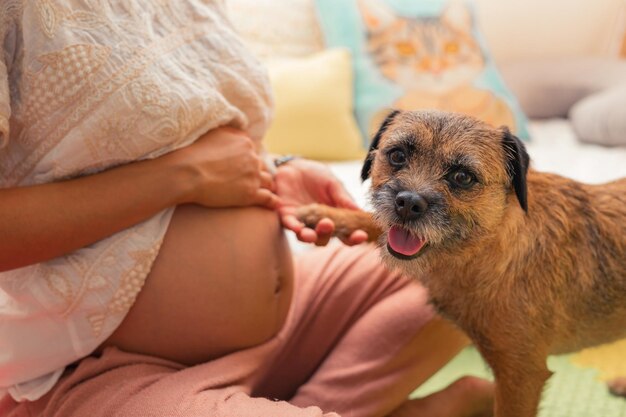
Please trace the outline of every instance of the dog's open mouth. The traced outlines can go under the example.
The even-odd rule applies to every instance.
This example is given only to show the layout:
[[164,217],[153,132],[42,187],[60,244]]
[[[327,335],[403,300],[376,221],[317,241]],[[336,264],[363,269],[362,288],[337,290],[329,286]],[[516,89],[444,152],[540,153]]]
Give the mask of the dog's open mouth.
[[395,225],[389,229],[387,240],[387,246],[390,253],[394,256],[401,259],[410,259],[416,256],[426,243],[424,239],[416,236],[405,229]]

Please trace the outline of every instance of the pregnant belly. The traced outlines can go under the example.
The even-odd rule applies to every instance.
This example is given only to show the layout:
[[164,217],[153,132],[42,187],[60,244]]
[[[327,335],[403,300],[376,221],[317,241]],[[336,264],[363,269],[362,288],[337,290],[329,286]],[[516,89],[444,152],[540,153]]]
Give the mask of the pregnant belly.
[[114,345],[128,351],[149,354],[188,364],[200,363],[245,348],[260,344],[275,335],[283,325],[288,311],[292,292],[293,267],[290,251],[276,213],[260,208],[226,209],[209,209],[187,204],[176,209],[158,256],[139,296],[122,324],[103,346]]

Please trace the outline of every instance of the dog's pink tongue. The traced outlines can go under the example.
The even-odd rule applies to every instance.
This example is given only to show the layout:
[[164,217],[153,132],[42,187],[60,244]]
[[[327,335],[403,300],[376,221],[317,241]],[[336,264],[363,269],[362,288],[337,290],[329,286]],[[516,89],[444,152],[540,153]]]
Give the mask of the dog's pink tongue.
[[411,256],[417,253],[424,245],[425,241],[411,234],[404,229],[393,225],[388,232],[388,244],[394,251],[403,255]]

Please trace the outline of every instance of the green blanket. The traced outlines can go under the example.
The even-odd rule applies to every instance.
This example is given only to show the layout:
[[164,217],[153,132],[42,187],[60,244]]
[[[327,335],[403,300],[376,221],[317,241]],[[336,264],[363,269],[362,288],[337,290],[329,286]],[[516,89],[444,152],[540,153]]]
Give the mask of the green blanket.
[[[580,354],[549,357],[548,368],[555,373],[549,380],[543,395],[538,417],[626,417],[626,399],[610,395],[602,378],[614,377],[616,372],[621,372],[626,366],[626,341],[598,349],[585,351]],[[492,379],[492,375],[475,348],[469,347],[463,351],[446,366],[412,394],[412,397],[422,397],[443,388],[463,375],[472,375]],[[626,372],[620,375],[626,376]]]

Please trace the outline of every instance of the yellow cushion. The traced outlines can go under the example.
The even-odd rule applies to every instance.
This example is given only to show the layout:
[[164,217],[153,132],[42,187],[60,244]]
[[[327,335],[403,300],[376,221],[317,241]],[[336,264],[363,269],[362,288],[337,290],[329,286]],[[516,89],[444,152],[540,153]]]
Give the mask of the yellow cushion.
[[275,117],[264,140],[266,148],[272,153],[285,154],[294,154],[312,159],[333,160],[360,159],[365,155],[359,130],[353,115],[353,85],[351,59],[350,53],[344,49],[329,49],[310,56],[306,58],[270,63],[268,67],[275,100]]

